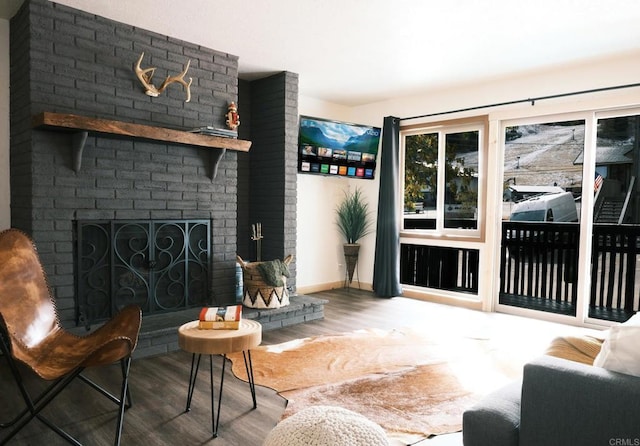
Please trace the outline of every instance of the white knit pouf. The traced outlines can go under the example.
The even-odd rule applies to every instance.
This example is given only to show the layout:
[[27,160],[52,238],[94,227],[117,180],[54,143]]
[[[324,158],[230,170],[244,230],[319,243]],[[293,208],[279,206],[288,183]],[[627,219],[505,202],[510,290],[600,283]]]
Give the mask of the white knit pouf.
[[383,429],[377,424],[362,415],[340,407],[328,406],[311,406],[281,421],[268,435],[262,446],[389,446],[389,442]]

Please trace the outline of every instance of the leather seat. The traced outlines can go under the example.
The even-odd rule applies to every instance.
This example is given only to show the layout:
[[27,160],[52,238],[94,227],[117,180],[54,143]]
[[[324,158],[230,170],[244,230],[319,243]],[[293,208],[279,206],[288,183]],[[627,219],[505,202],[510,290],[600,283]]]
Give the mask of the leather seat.
[[[114,444],[119,445],[125,409],[131,406],[128,384],[131,355],[136,346],[141,322],[141,309],[136,305],[127,306],[102,326],[85,336],[78,336],[67,331],[60,325],[55,303],[36,249],[30,238],[20,230],[10,229],[0,232],[0,321],[2,325],[0,346],[25,401],[26,408],[11,421],[0,424],[1,428],[13,428],[0,442],[4,444],[33,419],[36,417],[72,444],[80,444],[77,440],[42,416],[41,410],[72,381],[77,377],[116,403],[119,409]],[[122,368],[122,383],[119,396],[114,395],[86,377],[81,373],[85,368],[108,365],[120,361]],[[35,397],[31,396],[24,384],[18,363],[22,363],[42,379],[53,382],[44,392]]]

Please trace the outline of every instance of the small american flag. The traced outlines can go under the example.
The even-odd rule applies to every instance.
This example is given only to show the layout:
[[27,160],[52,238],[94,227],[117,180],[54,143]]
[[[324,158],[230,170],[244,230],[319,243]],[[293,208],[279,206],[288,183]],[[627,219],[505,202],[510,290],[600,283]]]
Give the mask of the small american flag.
[[594,192],[597,192],[601,186],[603,182],[603,178],[600,174],[596,172],[595,176],[594,187]]

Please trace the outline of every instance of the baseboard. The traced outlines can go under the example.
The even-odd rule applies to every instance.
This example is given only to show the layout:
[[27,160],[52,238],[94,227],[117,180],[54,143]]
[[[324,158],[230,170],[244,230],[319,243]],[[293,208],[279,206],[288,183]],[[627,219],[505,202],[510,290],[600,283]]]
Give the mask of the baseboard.
[[[299,294],[309,294],[317,292],[327,291],[340,288],[345,288],[344,281],[340,281],[336,282],[331,282],[306,286],[298,286],[295,291]],[[360,283],[356,280],[354,280],[349,287],[354,288],[358,288],[362,290],[371,291],[373,290],[372,285],[364,282]]]
[[464,308],[474,310],[483,310],[482,302],[475,299],[467,299],[459,297],[436,294],[436,293],[412,289],[408,289],[405,287],[402,294],[403,296],[419,300]]

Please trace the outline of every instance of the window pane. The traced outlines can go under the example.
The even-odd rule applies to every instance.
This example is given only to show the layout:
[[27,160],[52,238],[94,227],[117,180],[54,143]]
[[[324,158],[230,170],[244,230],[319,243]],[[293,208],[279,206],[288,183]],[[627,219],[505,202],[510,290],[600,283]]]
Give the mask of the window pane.
[[[559,122],[516,126],[507,128],[505,134],[505,150],[503,188],[503,219],[518,221],[560,222],[578,221],[583,184],[582,173],[582,162],[585,126],[584,121]],[[571,192],[560,198],[549,196],[556,195],[564,192]],[[592,191],[592,181],[585,185],[588,191]]]
[[593,179],[583,182],[582,172],[583,164],[581,160],[584,148],[585,122],[581,120],[514,126],[505,129],[505,142],[503,192],[503,217],[500,258],[500,289],[499,302],[506,305],[575,316],[578,308],[578,267],[580,226],[578,222],[583,188],[588,193],[592,193]]
[[640,275],[638,271],[640,256],[638,249],[640,242],[640,196],[638,192],[639,166],[639,142],[640,115],[598,119],[595,159],[594,202],[591,288],[589,316],[599,319],[623,322],[637,312],[640,306],[638,291],[640,287]]
[[477,229],[478,188],[479,131],[464,132],[447,134],[445,138],[445,195],[444,224],[445,228]]
[[638,157],[638,127],[640,123],[640,116],[629,116],[604,119],[598,121],[594,191],[595,195],[594,218],[594,223],[615,223],[636,224],[640,222],[638,185],[633,183],[638,181],[639,167],[635,161]]
[[438,148],[438,133],[433,133],[406,136],[405,141],[404,213],[404,229],[435,229],[436,222],[437,172]]

